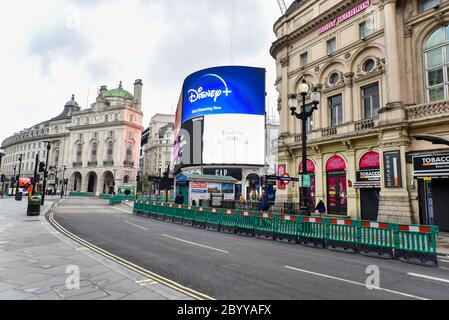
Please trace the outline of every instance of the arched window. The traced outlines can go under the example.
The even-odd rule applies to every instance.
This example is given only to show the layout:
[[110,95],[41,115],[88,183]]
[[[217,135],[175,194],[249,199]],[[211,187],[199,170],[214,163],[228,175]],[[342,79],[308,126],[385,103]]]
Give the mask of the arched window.
[[444,27],[441,27],[434,31],[426,40],[424,48],[424,62],[426,74],[426,90],[427,100],[430,102],[448,99],[449,93],[449,24]]
[[93,142],[91,148],[91,162],[96,162],[97,160],[97,143],[95,142]]

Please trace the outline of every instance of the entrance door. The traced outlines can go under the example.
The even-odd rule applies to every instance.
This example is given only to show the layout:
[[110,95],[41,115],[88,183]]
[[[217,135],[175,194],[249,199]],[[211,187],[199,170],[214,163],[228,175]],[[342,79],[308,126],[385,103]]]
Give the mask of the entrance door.
[[361,203],[361,211],[362,209],[361,216],[362,220],[377,221],[378,216],[380,189],[360,189]]
[[93,193],[94,192],[95,184],[95,178],[93,174],[92,173],[89,177],[88,182],[88,191],[89,193]]
[[342,215],[347,215],[347,192],[346,173],[333,173],[328,175],[327,182],[328,190],[327,194],[328,204],[328,210],[327,210],[329,214]]
[[447,209],[449,206],[449,179],[436,179],[432,181],[433,208],[434,216],[433,223],[438,226],[439,226],[441,231],[449,232],[449,210]]

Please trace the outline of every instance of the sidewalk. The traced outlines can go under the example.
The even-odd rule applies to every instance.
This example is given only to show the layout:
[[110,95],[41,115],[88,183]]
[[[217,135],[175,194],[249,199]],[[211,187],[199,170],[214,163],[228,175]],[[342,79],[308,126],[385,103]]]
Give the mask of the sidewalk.
[[[26,217],[26,199],[19,203],[12,198],[0,200],[0,300],[188,300],[192,298],[156,282],[152,281],[85,248],[56,231],[45,219],[45,214],[57,199],[48,197],[40,217]],[[80,290],[69,290],[66,286],[66,280],[71,274],[66,274],[67,266],[78,266],[80,271]]]
[[437,238],[437,250],[438,254],[443,255],[449,256],[449,233],[445,232],[442,232]]

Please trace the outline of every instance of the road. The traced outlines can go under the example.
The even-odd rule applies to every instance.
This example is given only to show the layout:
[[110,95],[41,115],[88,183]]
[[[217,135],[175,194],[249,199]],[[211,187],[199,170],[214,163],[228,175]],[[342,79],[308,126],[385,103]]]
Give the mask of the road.
[[[223,233],[152,220],[145,217],[133,215],[130,208],[125,206],[109,207],[107,201],[95,199],[73,199],[64,200],[57,208],[54,215],[56,221],[68,230],[83,239],[113,254],[164,277],[219,300],[291,300],[343,299],[356,300],[371,300],[386,299],[391,300],[414,299],[449,299],[449,258],[441,258],[439,269],[406,264],[398,261],[377,259],[319,249],[315,249],[287,243]],[[369,275],[366,271],[372,264],[380,269],[380,289],[369,290],[365,284]]]

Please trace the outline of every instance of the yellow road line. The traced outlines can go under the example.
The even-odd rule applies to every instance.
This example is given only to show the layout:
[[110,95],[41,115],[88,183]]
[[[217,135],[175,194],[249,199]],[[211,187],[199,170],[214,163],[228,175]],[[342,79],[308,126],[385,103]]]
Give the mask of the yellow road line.
[[216,300],[211,297],[181,285],[181,284],[175,282],[143,268],[130,262],[111,253],[94,245],[79,237],[70,232],[60,225],[54,218],[54,212],[50,212],[49,219],[53,226],[65,235],[88,248],[97,253],[101,255],[146,277],[163,284],[175,290],[185,294],[195,299],[200,300]]

